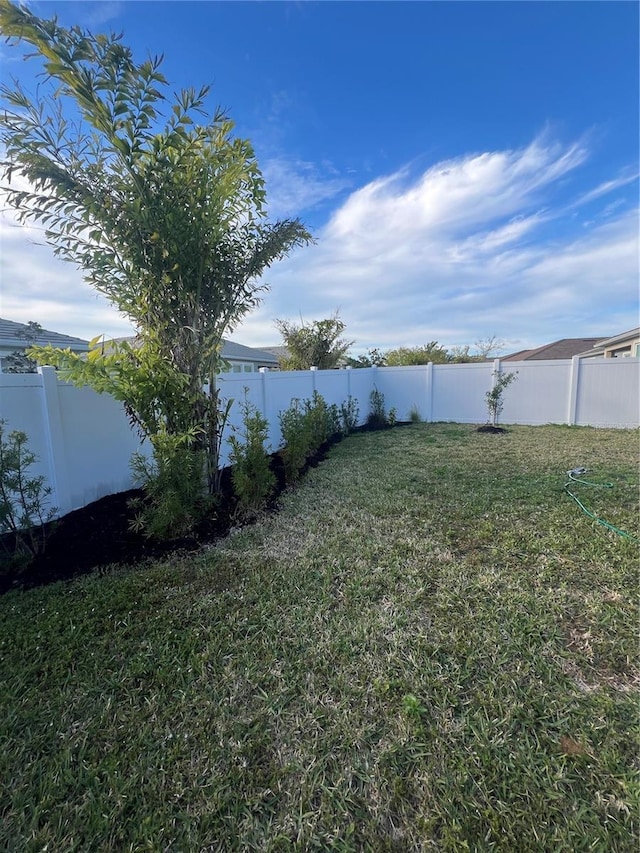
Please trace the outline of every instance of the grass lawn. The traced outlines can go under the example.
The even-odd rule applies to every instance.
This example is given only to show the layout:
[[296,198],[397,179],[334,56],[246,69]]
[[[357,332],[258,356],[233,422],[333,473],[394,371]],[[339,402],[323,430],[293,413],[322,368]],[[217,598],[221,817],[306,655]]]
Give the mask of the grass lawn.
[[585,465],[590,480],[614,483],[614,489],[574,487],[589,510],[638,537],[638,432],[558,427],[512,427],[505,436],[481,435],[466,425],[419,424],[347,439],[282,502],[282,511],[199,554],[4,596],[0,601],[0,849],[10,851],[544,851],[636,851],[638,843],[638,544],[595,523],[563,492],[565,470]]

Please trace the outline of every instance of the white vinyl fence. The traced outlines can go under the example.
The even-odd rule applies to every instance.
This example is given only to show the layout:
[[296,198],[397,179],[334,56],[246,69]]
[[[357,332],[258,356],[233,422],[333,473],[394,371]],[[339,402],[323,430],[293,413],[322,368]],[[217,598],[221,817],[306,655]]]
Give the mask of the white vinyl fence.
[[[539,425],[548,423],[636,429],[640,423],[640,359],[577,359],[500,364],[499,359],[492,363],[356,369],[220,375],[219,385],[223,398],[233,400],[228,429],[242,423],[238,404],[247,392],[248,400],[262,412],[269,424],[269,440],[273,451],[282,444],[278,416],[293,400],[310,398],[316,389],[328,403],[339,405],[351,396],[359,406],[361,423],[367,418],[372,389],[383,393],[387,411],[394,406],[399,420],[407,420],[413,407],[424,420],[483,424],[487,417],[485,394],[491,388],[495,371],[518,372],[518,379],[505,390],[502,423]],[[55,368],[43,367],[35,374],[0,374],[0,418],[6,421],[6,430],[22,430],[28,435],[29,447],[39,458],[31,473],[44,475],[54,491],[51,499],[61,515],[106,495],[132,488],[129,461],[134,450],[149,453],[148,442],[141,445],[138,435],[130,426],[121,404],[108,395],[99,395],[88,388],[77,388],[57,380]]]

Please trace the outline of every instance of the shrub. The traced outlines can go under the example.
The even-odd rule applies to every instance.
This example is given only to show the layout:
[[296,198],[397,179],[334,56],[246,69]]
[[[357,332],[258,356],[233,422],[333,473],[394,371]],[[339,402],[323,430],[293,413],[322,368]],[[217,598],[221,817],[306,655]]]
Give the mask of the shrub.
[[289,408],[279,413],[279,419],[282,436],[285,446],[282,453],[285,469],[285,475],[287,482],[292,482],[297,479],[306,459],[308,442],[305,432],[305,415],[298,398],[292,398]]
[[276,479],[270,468],[270,461],[265,448],[268,435],[268,422],[258,410],[247,399],[248,389],[245,388],[245,400],[240,406],[242,414],[242,429],[234,428],[234,434],[228,440],[231,446],[232,478],[235,493],[238,499],[238,507],[241,514],[249,515],[257,512],[263,506],[275,487]]
[[495,428],[496,427],[503,409],[503,395],[504,391],[517,377],[517,371],[510,373],[493,373],[494,383],[493,388],[485,394],[485,398],[489,416],[489,420]]
[[28,476],[28,470],[37,460],[35,454],[27,449],[28,438],[24,432],[15,430],[5,435],[6,421],[0,419],[0,534],[12,534],[12,548],[4,548],[9,557],[9,562],[16,564],[27,563],[45,550],[47,534],[44,525],[54,517],[57,511],[56,507],[46,508],[47,499],[50,495],[52,490],[42,475],[34,477]]
[[282,435],[285,445],[283,452],[286,479],[290,482],[296,480],[307,458],[317,451],[327,440],[341,431],[340,411],[335,404],[328,405],[320,393],[314,391],[312,398],[304,400],[301,406],[299,399],[294,397],[289,408],[280,413],[279,418]]
[[328,406],[322,395],[314,391],[311,400],[304,400],[304,426],[307,442],[307,456],[315,453],[324,442],[340,431],[340,420],[337,405]]
[[347,400],[340,405],[340,418],[341,432],[346,436],[358,426],[359,416],[359,407],[357,401],[353,398],[350,395]]
[[150,538],[165,539],[179,538],[189,533],[213,506],[213,500],[207,496],[203,486],[203,473],[206,462],[204,451],[194,450],[190,445],[194,439],[190,434],[174,435],[163,432],[153,438],[153,459],[149,460],[140,453],[133,454],[131,465],[134,482],[145,491],[144,499],[134,498],[129,505],[138,511],[131,524],[132,530],[141,531]]
[[409,419],[411,423],[422,423],[422,418],[416,404],[411,407],[409,414]]
[[367,425],[371,430],[383,429],[389,426],[389,423],[386,412],[385,407],[384,395],[375,388],[370,395],[370,410],[367,419]]
[[340,409],[336,404],[332,404],[327,407],[327,438],[330,439],[337,435],[342,435],[342,425]]

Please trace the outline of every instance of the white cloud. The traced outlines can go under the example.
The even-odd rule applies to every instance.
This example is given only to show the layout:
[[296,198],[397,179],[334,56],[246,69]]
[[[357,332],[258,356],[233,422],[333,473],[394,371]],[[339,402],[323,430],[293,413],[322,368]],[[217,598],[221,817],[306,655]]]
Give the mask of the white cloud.
[[436,338],[446,345],[464,344],[491,335],[537,345],[556,338],[615,332],[636,323],[638,294],[638,211],[611,211],[606,221],[592,223],[585,229],[570,216],[564,199],[558,204],[556,185],[584,164],[589,154],[582,143],[563,147],[538,139],[523,150],[477,154],[435,165],[413,180],[406,170],[378,179],[352,193],[318,235],[318,246],[301,250],[269,272],[267,279],[273,287],[261,311],[242,326],[249,344],[276,342],[273,317],[296,317],[300,310],[308,318],[327,316],[337,305],[359,347],[413,345]]
[[72,264],[53,257],[53,250],[44,243],[42,230],[33,226],[19,225],[12,213],[4,211],[0,219],[0,247],[2,254],[2,289],[0,301],[0,316],[19,322],[36,321],[48,329],[88,339],[102,333],[111,338],[131,333],[131,325],[114,310],[105,298],[99,295],[83,280],[81,272]]
[[[578,201],[607,194],[606,186],[623,186],[621,176],[587,191],[580,170],[589,155],[583,143],[565,146],[539,139],[521,150],[488,152],[435,164],[417,177],[405,170],[377,179],[349,194],[317,234],[318,244],[301,249],[268,271],[265,280],[272,286],[261,308],[245,321],[234,337],[249,345],[277,344],[274,318],[322,318],[338,309],[357,348],[415,345],[435,339],[447,346],[469,343],[494,334],[518,348],[537,345],[562,337],[613,334],[638,324],[638,210],[610,206],[606,215],[585,224],[577,213]],[[32,245],[39,232],[17,231],[6,219],[1,227],[4,271],[2,316],[21,321],[36,320],[46,327],[88,338],[99,333],[126,334],[130,327],[85,284],[73,266],[51,258],[51,249]],[[343,180],[328,168],[272,160],[266,178],[277,216],[285,216],[336,198],[345,189]],[[581,177],[574,204],[566,202],[575,175]]]
[[614,191],[619,188],[638,181],[639,175],[637,171],[624,174],[615,179],[603,182],[593,189],[583,194],[573,203],[572,207],[576,207],[581,206]]
[[269,215],[274,219],[290,217],[297,217],[300,213],[334,197],[349,186],[349,182],[337,175],[329,167],[318,168],[314,164],[302,161],[290,161],[279,157],[265,160],[261,167],[266,183]]

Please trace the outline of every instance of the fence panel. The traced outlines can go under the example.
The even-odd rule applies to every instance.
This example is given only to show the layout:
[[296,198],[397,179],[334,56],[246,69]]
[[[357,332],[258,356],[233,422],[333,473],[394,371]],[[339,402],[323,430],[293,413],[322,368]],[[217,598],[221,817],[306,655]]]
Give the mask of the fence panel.
[[294,372],[267,372],[263,374],[265,382],[266,409],[265,414],[270,426],[269,433],[269,440],[274,451],[282,445],[282,439],[279,421],[279,414],[290,406],[293,399],[304,400],[312,397],[313,391],[313,383],[311,371],[298,371]]
[[500,418],[502,423],[539,425],[549,423],[563,423],[567,421],[567,411],[571,379],[571,360],[547,360],[543,361],[513,362],[501,364],[501,373],[517,373],[516,380],[505,389],[503,395],[504,410]]
[[432,421],[451,421],[463,423],[486,423],[487,415],[485,395],[492,387],[493,363],[472,363],[470,364],[433,365],[433,398]]
[[[48,485],[54,486],[54,474],[49,443],[49,433],[43,399],[42,378],[40,374],[0,374],[0,419],[6,421],[5,428],[7,434],[14,430],[26,432],[28,439],[28,449],[36,455],[37,459],[29,470],[29,476],[44,476]],[[59,505],[58,495],[51,496],[52,505]]]
[[581,359],[580,364],[576,406],[576,424],[594,426],[628,428],[637,427],[640,422],[640,358],[599,359]]
[[[137,430],[131,428],[122,405],[108,394],[98,394],[88,387],[78,388],[58,381],[59,407],[62,431],[62,458],[66,467],[66,478],[71,508],[78,508],[94,501],[103,496],[128,489],[134,485],[131,475],[130,460],[133,453],[140,450],[144,455],[151,456],[151,448],[148,441],[143,444]],[[50,409],[53,401],[48,400]]]
[[376,375],[375,382],[377,388],[384,396],[384,403],[387,414],[394,407],[398,421],[409,421],[411,409],[415,407],[422,419],[426,421],[429,417],[429,377],[431,370],[427,364],[417,366],[381,368]]
[[370,396],[375,380],[378,368],[361,368],[359,369],[351,369],[345,372],[349,374],[348,378],[349,384],[349,395],[359,408],[358,424],[364,424],[370,411]]
[[342,403],[346,401],[349,394],[349,375],[350,371],[342,370],[319,370],[315,372],[315,389],[325,400],[328,405],[337,405],[338,409]]

